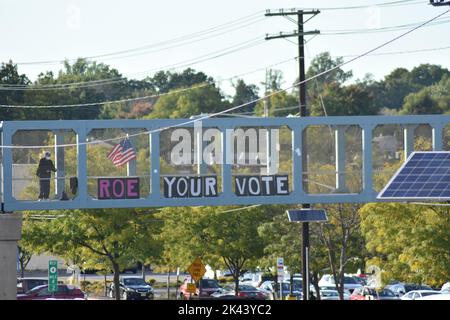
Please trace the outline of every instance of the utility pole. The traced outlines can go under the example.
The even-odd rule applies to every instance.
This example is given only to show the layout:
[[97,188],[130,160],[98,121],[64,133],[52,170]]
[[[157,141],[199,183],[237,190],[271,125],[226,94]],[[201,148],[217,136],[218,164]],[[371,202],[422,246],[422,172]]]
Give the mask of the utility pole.
[[[315,35],[321,32],[317,30],[311,31],[304,31],[304,24],[321,12],[318,10],[279,9],[278,11],[274,12],[267,10],[265,16],[283,16],[294,22],[294,20],[289,16],[297,16],[297,30],[291,33],[285,33],[281,32],[275,35],[266,35],[265,39],[268,40],[292,37],[297,37],[298,45],[299,77],[299,105],[300,117],[304,117],[308,116],[308,112],[306,102],[305,64],[304,61],[304,35]],[[309,222],[303,222],[302,225],[302,282],[303,300],[309,300]],[[306,132],[303,132],[302,137],[302,180],[303,190],[307,193],[307,175],[303,176],[303,172],[307,172],[307,163]],[[310,209],[310,204],[302,204],[303,209]],[[305,22],[303,18],[305,14],[311,16]]]

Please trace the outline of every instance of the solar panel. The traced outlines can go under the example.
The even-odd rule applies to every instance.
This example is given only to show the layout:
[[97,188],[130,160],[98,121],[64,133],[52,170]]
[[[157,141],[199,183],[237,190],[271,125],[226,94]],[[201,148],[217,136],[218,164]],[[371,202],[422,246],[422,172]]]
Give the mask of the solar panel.
[[429,151],[427,152],[413,152],[388,183],[384,189],[378,194],[377,199],[432,200],[450,200],[450,152],[442,151]]

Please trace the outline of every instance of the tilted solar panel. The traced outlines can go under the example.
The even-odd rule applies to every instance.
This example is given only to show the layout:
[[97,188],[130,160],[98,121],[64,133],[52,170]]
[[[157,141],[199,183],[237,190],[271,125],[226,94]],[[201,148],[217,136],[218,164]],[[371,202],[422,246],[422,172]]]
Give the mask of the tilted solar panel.
[[428,151],[426,152],[414,152],[409,156],[407,160],[391,179],[383,190],[377,196],[378,199],[388,199],[423,200],[450,200],[450,152],[442,151]]

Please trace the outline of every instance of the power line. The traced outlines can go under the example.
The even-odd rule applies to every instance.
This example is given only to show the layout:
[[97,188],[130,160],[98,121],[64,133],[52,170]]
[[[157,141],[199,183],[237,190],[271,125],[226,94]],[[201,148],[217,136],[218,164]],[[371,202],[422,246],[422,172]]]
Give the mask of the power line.
[[[94,59],[129,53],[157,47],[179,41],[184,41],[211,33],[233,26],[240,24],[245,23],[256,18],[260,20],[259,16],[262,11],[261,10],[254,13],[219,25],[202,30],[192,33],[180,36],[167,40],[160,42],[142,46],[140,47],[124,50],[97,55],[87,56],[83,58],[87,59]],[[79,58],[70,58],[72,59],[58,60],[35,61],[23,62],[18,62],[17,65],[24,65],[47,64],[57,64],[62,63],[66,61],[75,61]],[[212,37],[217,35],[213,35]]]
[[[399,0],[397,1],[393,1],[381,3],[377,3],[368,5],[350,6],[336,7],[319,7],[314,9],[317,9],[326,11],[345,10],[362,9],[376,7],[391,7],[406,6],[419,4],[423,4],[422,0],[413,1],[415,0]],[[305,9],[312,9],[310,8],[302,8]]]
[[[215,113],[203,116],[173,125],[167,126],[152,130],[115,138],[113,138],[88,142],[82,142],[74,144],[67,144],[57,146],[59,147],[75,147],[81,145],[105,143],[105,142],[121,140],[127,137],[129,138],[142,135],[146,135],[157,132],[160,132],[168,129],[190,125],[196,122],[233,111],[262,100],[268,97],[281,93],[298,86],[300,82],[298,82],[286,88],[275,91],[265,96]],[[450,12],[450,10],[447,10],[415,27],[381,44],[373,48],[362,53],[356,57],[341,63],[331,68],[321,72],[302,81],[301,82],[307,82],[315,79],[353,62],[363,57],[404,37],[440,17]],[[20,148],[31,149],[54,147],[52,146],[23,146],[1,145],[1,148],[5,148],[16,149]]]
[[[411,23],[407,24],[392,26],[376,28],[351,29],[337,29],[323,30],[320,35],[351,35],[358,34],[375,33],[386,32],[401,31],[420,24],[422,22]],[[450,19],[443,19],[429,24],[428,27],[433,26],[449,23]]]
[[[257,21],[253,21],[253,23],[263,20],[259,18],[260,13],[264,11],[260,10],[253,13],[231,21],[215,26],[204,29],[199,31],[169,39],[161,42],[146,45],[134,48],[102,54],[83,57],[86,59],[94,59],[131,53],[157,47],[175,42],[194,38],[233,26],[238,25],[253,20],[258,17]],[[321,10],[342,10],[357,9],[375,7],[395,6],[402,5],[410,5],[422,3],[422,1],[402,0],[394,1],[370,5],[335,7],[328,7],[318,8]],[[59,64],[68,61],[75,61],[79,58],[72,58],[68,59],[35,61],[25,61],[15,63],[19,65],[54,64]],[[303,8],[305,11],[307,8]],[[298,9],[292,9],[296,11]]]
[[[243,50],[262,44],[264,41],[259,37],[255,37],[248,40],[233,45],[223,49],[214,51],[198,57],[182,61],[177,63],[164,66],[136,73],[133,75],[149,74],[147,73],[164,70],[171,70],[176,68],[180,68],[193,65],[215,59],[227,55]],[[19,88],[19,90],[34,90],[38,91],[54,89],[62,89],[73,88],[75,85],[78,88],[109,84],[113,83],[126,81],[126,77],[118,77],[114,78],[111,78],[80,82],[56,84],[41,85],[37,87],[32,87],[25,85],[3,84],[0,86],[0,90],[5,90],[5,88]]]

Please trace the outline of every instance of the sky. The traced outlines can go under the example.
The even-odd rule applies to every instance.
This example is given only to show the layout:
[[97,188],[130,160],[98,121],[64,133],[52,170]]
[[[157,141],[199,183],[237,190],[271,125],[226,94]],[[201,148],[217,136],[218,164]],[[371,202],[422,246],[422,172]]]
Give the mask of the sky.
[[[260,85],[264,81],[266,68],[281,70],[284,76],[283,87],[290,87],[298,76],[298,66],[294,59],[298,53],[296,38],[264,40],[265,35],[296,30],[296,24],[283,17],[264,17],[266,9],[277,10],[281,8],[322,9],[320,13],[305,24],[305,30],[320,30],[321,34],[315,37],[306,36],[306,66],[319,53],[329,51],[332,56],[344,56],[344,61],[373,48],[403,33],[408,29],[383,32],[339,34],[339,30],[375,29],[423,22],[450,8],[429,6],[429,0],[411,0],[387,6],[379,4],[397,0],[315,0],[299,1],[277,0],[229,0],[225,1],[197,0],[184,1],[180,0],[149,1],[139,0],[116,1],[60,0],[0,0],[0,29],[1,39],[0,62],[11,60],[18,65],[20,73],[24,73],[33,81],[39,73],[49,70],[56,72],[63,66],[56,61],[81,57],[103,56],[94,59],[118,69],[121,74],[130,78],[141,79],[158,71],[179,66],[171,71],[180,71],[188,67],[204,72],[218,81],[221,88],[227,96],[233,94],[231,78],[240,75],[245,82]],[[450,69],[449,48],[442,50],[386,55],[368,56],[346,65],[344,69],[353,71],[353,82],[371,72],[376,80],[381,79],[397,67],[412,68],[422,63],[437,64]],[[450,47],[450,12],[435,25],[422,28],[380,49],[376,53],[409,51]],[[364,6],[356,9],[325,9],[347,7]],[[127,50],[145,47],[141,50]]]

